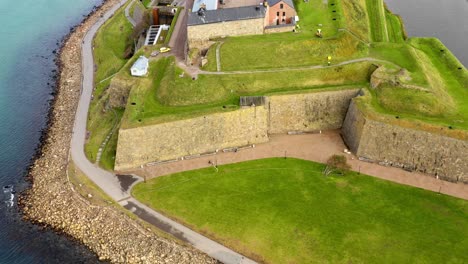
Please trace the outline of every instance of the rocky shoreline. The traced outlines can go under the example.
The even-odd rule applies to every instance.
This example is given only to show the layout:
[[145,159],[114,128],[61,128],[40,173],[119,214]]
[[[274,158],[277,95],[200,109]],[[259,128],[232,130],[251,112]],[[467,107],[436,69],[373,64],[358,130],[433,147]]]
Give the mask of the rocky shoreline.
[[116,263],[217,263],[212,258],[192,248],[159,236],[113,206],[97,206],[92,204],[75,192],[67,177],[67,171],[69,163],[69,151],[76,110],[80,96],[82,75],[81,70],[81,43],[88,29],[109,9],[121,1],[115,0],[107,0],[100,7],[96,7],[78,27],[71,28],[70,33],[65,39],[58,55],[57,64],[59,69],[55,94],[49,115],[47,128],[41,138],[41,146],[30,168],[28,176],[32,183],[31,188],[27,190],[20,196],[19,203],[25,219],[70,236],[85,245],[91,250],[96,253],[100,260]]

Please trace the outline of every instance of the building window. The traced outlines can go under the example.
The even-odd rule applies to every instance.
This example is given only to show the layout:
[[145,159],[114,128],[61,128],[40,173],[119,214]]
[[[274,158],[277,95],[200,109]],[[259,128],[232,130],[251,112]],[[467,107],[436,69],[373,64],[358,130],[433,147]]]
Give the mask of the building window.
[[283,12],[283,16],[286,16],[286,14],[287,13]]
[[281,15],[280,14],[280,12],[277,12],[277,16]]
[[283,4],[280,4],[280,9],[283,9]]

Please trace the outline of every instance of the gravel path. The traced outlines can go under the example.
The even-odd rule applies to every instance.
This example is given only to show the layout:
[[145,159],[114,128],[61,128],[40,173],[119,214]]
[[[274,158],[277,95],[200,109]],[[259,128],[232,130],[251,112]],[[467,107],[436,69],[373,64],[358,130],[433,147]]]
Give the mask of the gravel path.
[[[134,176],[118,177],[112,173],[104,170],[93,164],[86,158],[84,150],[87,116],[94,84],[94,65],[92,51],[92,41],[99,27],[117,11],[127,1],[123,0],[117,5],[113,7],[95,24],[91,27],[83,39],[82,50],[82,62],[83,72],[81,96],[77,110],[71,144],[71,155],[75,165],[97,185],[112,198],[117,201],[122,205],[132,210],[144,211],[146,213],[139,216],[144,220],[148,220],[141,216],[150,215],[161,223],[169,227],[173,234],[177,233],[196,248],[225,263],[255,263],[255,262],[177,223],[142,205],[130,196],[130,190],[133,185],[141,181],[142,179]],[[133,183],[127,186],[123,181]]]
[[[168,163],[145,167],[131,172],[142,176],[146,176],[147,179],[178,172],[203,168],[211,166],[209,160],[219,165],[273,157],[292,157],[324,163],[332,154],[340,154],[345,155],[343,152],[346,147],[342,139],[338,130],[314,134],[290,135],[272,135],[269,142],[257,145],[253,148],[244,149],[237,152],[220,152],[215,155]],[[365,174],[375,177],[403,184],[437,192],[468,200],[468,185],[461,183],[453,183],[437,179],[430,176],[414,172],[409,172],[398,168],[382,166],[377,164],[358,160],[354,155],[346,155],[353,170]]]
[[136,22],[132,17],[130,14],[130,10],[133,5],[135,4],[134,0],[125,8],[125,15],[127,19],[132,25],[134,27],[136,27],[137,23]]

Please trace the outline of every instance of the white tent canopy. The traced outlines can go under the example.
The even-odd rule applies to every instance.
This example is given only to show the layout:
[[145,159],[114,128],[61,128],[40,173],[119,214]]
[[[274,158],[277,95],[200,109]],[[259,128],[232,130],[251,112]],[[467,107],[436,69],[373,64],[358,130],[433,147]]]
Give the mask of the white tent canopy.
[[132,66],[131,69],[131,75],[134,76],[144,76],[148,73],[149,63],[149,59],[144,56],[140,56]]

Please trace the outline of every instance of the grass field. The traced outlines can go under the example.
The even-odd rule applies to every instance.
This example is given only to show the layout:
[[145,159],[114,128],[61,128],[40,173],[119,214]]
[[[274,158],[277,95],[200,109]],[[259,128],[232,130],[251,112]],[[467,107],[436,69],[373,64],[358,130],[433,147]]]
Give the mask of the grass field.
[[[338,29],[343,27],[345,20],[341,6],[341,1],[330,1],[327,5],[321,0],[310,0],[309,2],[294,1],[300,18],[299,24],[300,28],[299,33],[292,32],[238,37],[230,37],[224,40],[220,51],[222,70],[229,71],[257,69],[282,68],[326,64],[328,56],[332,56],[334,62],[339,62],[367,55],[367,46],[349,34],[339,33]],[[208,52],[209,60],[206,70],[216,70],[215,52],[216,45],[213,45]],[[318,28],[322,29],[323,38],[316,38],[315,33]],[[359,21],[358,23],[366,23],[366,21]]]
[[266,263],[466,263],[468,259],[466,252],[468,245],[468,202],[463,200],[354,173],[343,176],[324,177],[321,173],[325,165],[302,160],[277,158],[252,161],[219,167],[219,172],[209,168],[160,177],[138,185],[133,189],[133,195],[139,200],[165,214],[247,256]]
[[[256,69],[282,68],[306,66],[311,65],[325,65],[327,62],[327,57],[332,56],[333,62],[339,62],[360,57],[365,57],[368,51],[367,46],[356,39],[349,34],[343,33],[328,39],[321,39],[308,34],[286,32],[288,33],[283,33],[264,35],[259,35],[240,37],[233,37],[226,39],[220,50],[222,71],[230,71]],[[216,64],[216,60],[211,60],[209,64]],[[213,53],[211,50],[217,48],[214,46],[208,51]],[[207,69],[216,69],[215,66]]]
[[[162,58],[151,64],[150,75],[146,78],[141,78],[131,91],[128,105],[122,123],[122,127],[130,127],[169,121],[219,111],[225,111],[238,108],[239,96],[256,95],[262,95],[270,93],[328,87],[358,84],[365,86],[369,77],[369,71],[371,63],[367,62],[356,63],[343,66],[309,70],[296,70],[292,75],[290,71],[265,73],[230,74],[220,75],[199,75],[197,80],[193,80],[188,76],[180,77],[182,70],[176,67],[174,58]],[[131,79],[126,70],[121,73]]]

